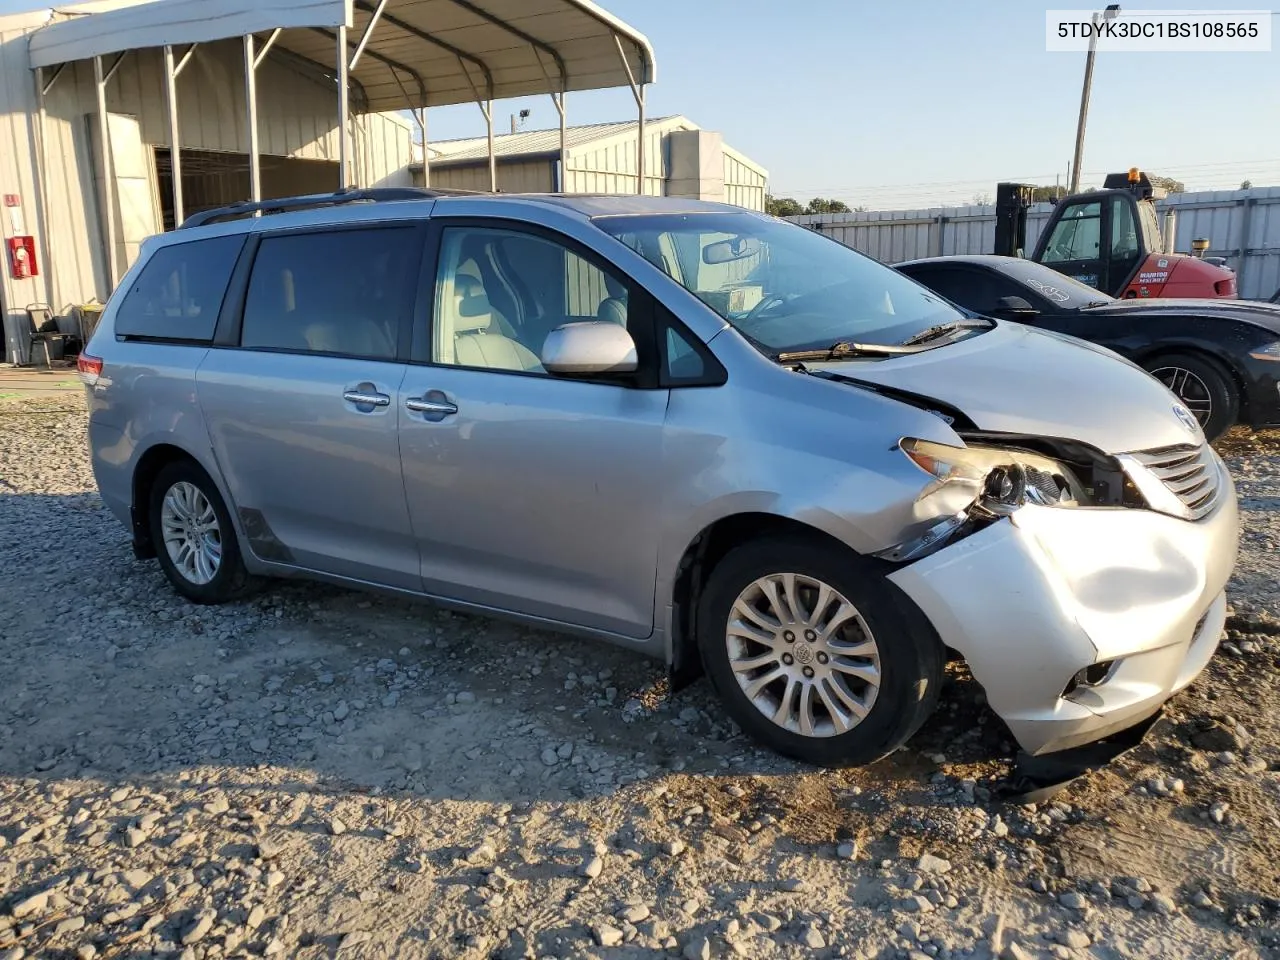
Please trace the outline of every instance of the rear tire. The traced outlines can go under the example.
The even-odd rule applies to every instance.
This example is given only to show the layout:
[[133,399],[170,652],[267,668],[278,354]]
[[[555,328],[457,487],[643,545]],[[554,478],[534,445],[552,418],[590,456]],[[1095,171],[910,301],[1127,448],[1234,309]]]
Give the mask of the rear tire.
[[244,565],[231,518],[216,486],[205,472],[194,461],[180,460],[161,468],[151,488],[148,508],[151,534],[161,568],[176,591],[190,601],[200,604],[219,604],[245,596],[254,585]]
[[1207,439],[1212,443],[1238,421],[1240,403],[1239,389],[1230,374],[1212,360],[1192,354],[1164,354],[1144,361],[1144,368],[1167,386],[1199,421]]
[[879,565],[841,548],[802,537],[769,537],[738,546],[725,555],[711,572],[698,604],[697,637],[706,672],[731,717],[753,738],[774,751],[813,764],[833,767],[866,764],[893,752],[916,732],[936,706],[944,665],[944,647],[923,618],[906,615],[906,598],[886,579]]

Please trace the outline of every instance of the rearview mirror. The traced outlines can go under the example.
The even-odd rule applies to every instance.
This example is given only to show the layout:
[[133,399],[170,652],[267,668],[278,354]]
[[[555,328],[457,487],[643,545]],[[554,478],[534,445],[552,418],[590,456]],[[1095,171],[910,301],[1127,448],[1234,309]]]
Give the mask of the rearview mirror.
[[761,244],[758,238],[740,236],[709,244],[703,249],[702,256],[703,262],[709,265],[723,264],[749,258],[759,253]]
[[567,376],[634,372],[638,366],[636,344],[625,328],[619,324],[601,321],[587,321],[566,324],[556,328],[547,336],[542,349],[541,362],[549,373]]
[[997,301],[996,312],[1026,315],[1035,315],[1039,313],[1030,302],[1019,296],[1004,296]]

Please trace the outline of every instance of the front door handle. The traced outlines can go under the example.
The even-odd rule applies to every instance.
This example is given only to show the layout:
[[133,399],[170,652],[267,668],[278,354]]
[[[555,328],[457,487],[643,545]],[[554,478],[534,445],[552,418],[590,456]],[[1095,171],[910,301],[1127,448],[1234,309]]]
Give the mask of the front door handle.
[[344,400],[353,404],[364,406],[384,407],[389,405],[391,401],[389,396],[376,391],[354,390],[346,390],[343,395]]
[[428,396],[408,398],[405,403],[407,409],[411,411],[431,415],[445,416],[457,414],[458,408],[455,404],[447,400],[437,391],[433,391]]

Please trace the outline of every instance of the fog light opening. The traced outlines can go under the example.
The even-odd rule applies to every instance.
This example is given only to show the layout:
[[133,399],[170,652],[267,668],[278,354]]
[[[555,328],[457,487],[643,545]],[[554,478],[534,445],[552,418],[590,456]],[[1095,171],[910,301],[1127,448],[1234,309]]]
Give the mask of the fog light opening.
[[1096,687],[1105,682],[1110,676],[1116,663],[1115,659],[1092,664],[1076,673],[1068,683],[1063,692],[1062,697],[1069,696],[1081,687]]

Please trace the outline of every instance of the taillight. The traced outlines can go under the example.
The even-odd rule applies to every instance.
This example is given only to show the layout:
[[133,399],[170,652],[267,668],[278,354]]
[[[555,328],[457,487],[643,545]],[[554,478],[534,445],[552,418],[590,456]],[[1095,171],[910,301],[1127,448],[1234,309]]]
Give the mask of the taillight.
[[1236,296],[1236,279],[1232,277],[1215,282],[1214,287],[1216,295],[1223,298]]
[[103,368],[103,359],[81,352],[77,360],[77,370],[79,378],[83,383],[91,387],[97,384]]

